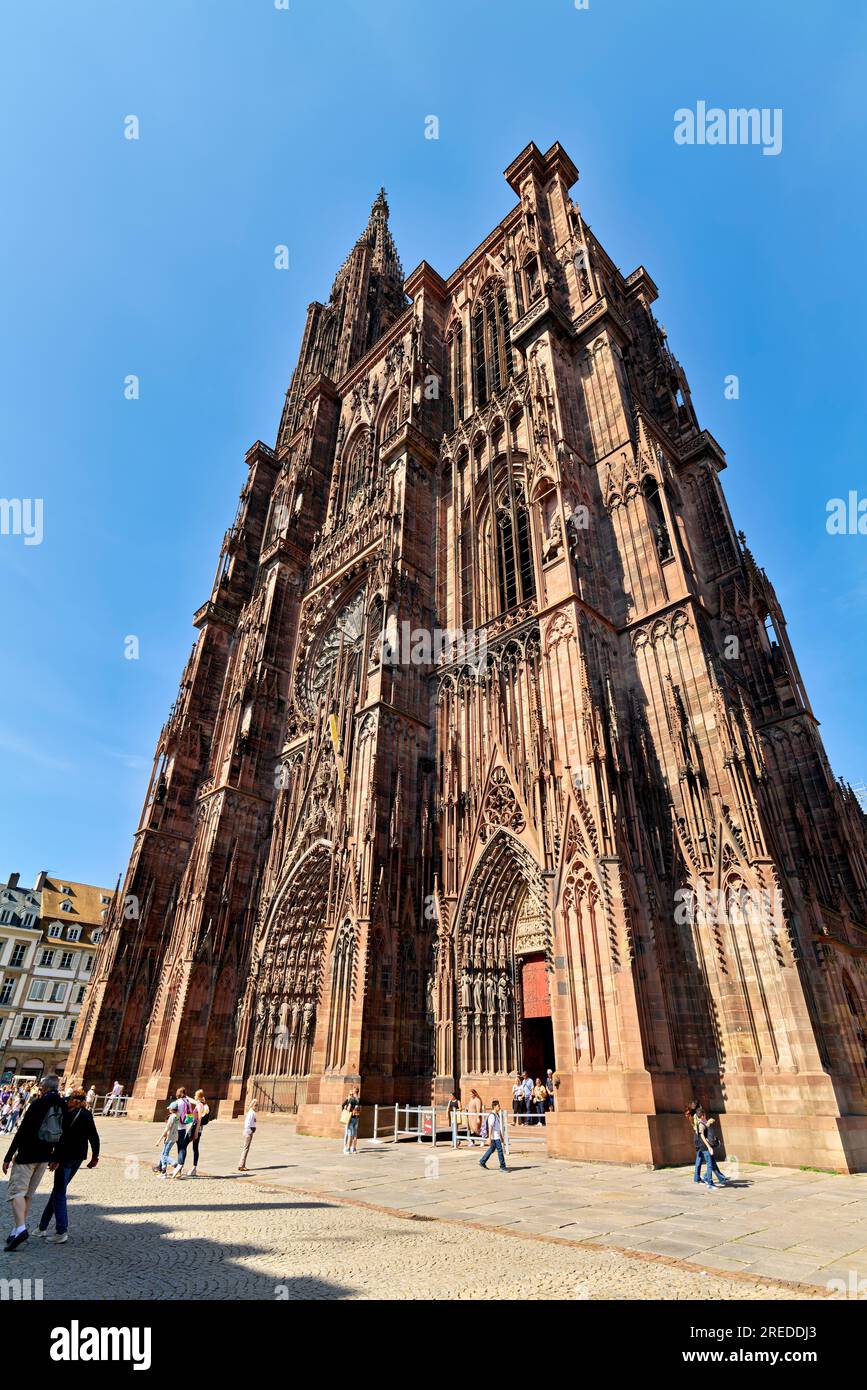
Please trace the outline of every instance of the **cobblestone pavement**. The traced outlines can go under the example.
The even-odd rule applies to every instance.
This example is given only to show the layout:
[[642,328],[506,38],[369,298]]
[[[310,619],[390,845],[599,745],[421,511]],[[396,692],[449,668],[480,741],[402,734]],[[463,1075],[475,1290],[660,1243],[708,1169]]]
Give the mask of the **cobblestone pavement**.
[[[0,1254],[0,1277],[41,1279],[44,1299],[284,1299],[634,1299],[650,1297],[710,1299],[783,1298],[792,1294],[779,1286],[746,1287],[727,1278],[656,1265],[605,1251],[590,1251],[474,1230],[451,1223],[419,1220],[292,1194],[234,1173],[163,1182],[143,1165],[107,1157],[94,1172],[81,1169],[70,1188],[70,1240],[58,1247],[33,1235],[15,1254]],[[33,1209],[36,1220],[45,1199],[41,1190]],[[512,1181],[492,1173],[490,1183]]]
[[[70,1189],[70,1241],[57,1247],[33,1236],[17,1253],[0,1256],[0,1278],[42,1278],[45,1298],[79,1297],[258,1299],[549,1299],[756,1299],[828,1297],[827,1281],[838,1277],[847,1288],[867,1271],[867,1182],[852,1178],[756,1166],[732,1190],[710,1193],[694,1185],[689,1170],[651,1171],[614,1165],[568,1164],[547,1159],[539,1151],[512,1154],[512,1174],[478,1170],[477,1151],[409,1144],[375,1146],[362,1140],[359,1156],[347,1158],[333,1142],[297,1136],[288,1124],[263,1121],[252,1145],[250,1174],[235,1171],[242,1130],[238,1122],[216,1121],[204,1133],[199,1177],[162,1181],[150,1171],[161,1127],[124,1120],[99,1120],[104,1157],[96,1171],[80,1170]],[[35,1227],[49,1185],[46,1179],[34,1204],[31,1226]]]

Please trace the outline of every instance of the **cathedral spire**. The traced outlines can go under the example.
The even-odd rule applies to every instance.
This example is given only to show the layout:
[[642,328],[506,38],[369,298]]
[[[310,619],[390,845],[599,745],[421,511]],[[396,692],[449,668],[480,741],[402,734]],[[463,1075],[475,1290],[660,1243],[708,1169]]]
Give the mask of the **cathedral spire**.
[[384,187],[381,187],[372,205],[366,226],[338,271],[331,292],[332,301],[338,296],[359,249],[368,247],[371,252],[371,268],[402,293],[404,271],[388,224],[389,208]]
[[299,424],[301,402],[306,384],[315,376],[322,374],[336,381],[380,338],[407,307],[408,301],[403,287],[404,271],[388,224],[389,210],[384,188],[380,189],[371,207],[367,223],[335,276],[327,304],[310,304],[299,360],[290,382],[277,439],[278,450],[283,447]]

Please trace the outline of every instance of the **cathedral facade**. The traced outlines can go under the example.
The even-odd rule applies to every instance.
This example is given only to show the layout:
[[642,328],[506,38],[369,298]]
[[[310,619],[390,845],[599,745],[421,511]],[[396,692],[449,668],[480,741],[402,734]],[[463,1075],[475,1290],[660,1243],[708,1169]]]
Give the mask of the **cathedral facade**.
[[720,483],[725,454],[696,418],[686,377],[651,310],[658,291],[644,267],[621,274],[570,197],[578,172],[559,144],[543,154],[531,143],[505,171],[516,205],[447,280],[424,262],[404,279],[381,193],[325,304],[312,303],[275,443],[250,447],[237,513],[223,543],[211,593],[193,618],[198,636],[159,743],[128,870],[110,912],[68,1069],[100,1085],[123,1079],[139,1116],[157,1117],[177,1084],[200,1085],[230,1115],[255,1096],[261,1111],[297,1114],[301,1132],[337,1133],[339,1104],[352,1082],[366,1103],[442,1101],[453,1088],[508,1102],[517,1071],[557,1072],[556,1110],[547,1127],[549,1151],[560,1156],[669,1164],[692,1154],[682,1109],[694,1095],[719,1112],[730,1155],[849,1171],[867,1167],[867,861],[864,816],[850,788],[832,776],[773,586],[733,526]]

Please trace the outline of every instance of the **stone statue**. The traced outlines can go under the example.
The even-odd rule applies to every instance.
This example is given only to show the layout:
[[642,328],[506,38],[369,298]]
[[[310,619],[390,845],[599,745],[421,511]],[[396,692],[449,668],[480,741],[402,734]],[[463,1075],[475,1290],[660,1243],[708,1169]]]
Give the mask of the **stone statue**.
[[489,1014],[494,1013],[495,1003],[495,982],[493,974],[488,973],[485,978],[486,1009]]
[[497,988],[499,1011],[504,1017],[508,1011],[509,989],[509,982],[505,971],[502,971],[499,976]]
[[426,1018],[429,1023],[435,1023],[434,992],[434,983],[432,974],[428,973],[426,983]]
[[467,969],[463,968],[461,974],[460,995],[462,1008],[469,1010],[471,1006],[471,991],[469,975]]
[[556,558],[562,551],[562,528],[560,515],[556,514],[552,521],[549,535],[543,543],[543,562]]
[[481,974],[476,974],[473,981],[473,1001],[475,1013],[480,1015],[483,1010],[483,991],[482,978]]

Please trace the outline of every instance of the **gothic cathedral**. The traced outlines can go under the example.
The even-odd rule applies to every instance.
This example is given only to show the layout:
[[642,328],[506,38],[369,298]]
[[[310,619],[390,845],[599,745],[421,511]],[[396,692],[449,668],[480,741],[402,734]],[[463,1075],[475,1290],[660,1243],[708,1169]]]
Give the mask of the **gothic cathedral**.
[[651,310],[658,290],[642,265],[624,277],[611,261],[569,195],[578,173],[563,148],[527,146],[505,172],[517,204],[446,281],[424,261],[404,279],[381,192],[325,303],[312,303],[274,447],[255,442],[209,596],[193,617],[198,636],[160,740],[124,883],[114,898],[68,1071],[100,1086],[120,1078],[134,1097],[130,1113],[154,1118],[178,1084],[199,1085],[231,1116],[254,1095],[262,1111],[297,1114],[302,1133],[337,1134],[340,1100],[356,1081],[367,1104],[441,1101],[454,1088],[508,1104],[517,1071],[557,1072],[556,1110],[546,1130],[552,1154],[664,1165],[692,1155],[683,1107],[695,1095],[720,1113],[729,1151],[744,1159],[850,1170],[867,1168],[867,860],[864,817],[850,788],[833,778],[773,586],[732,524],[720,483],[725,454],[696,418],[686,377]]

